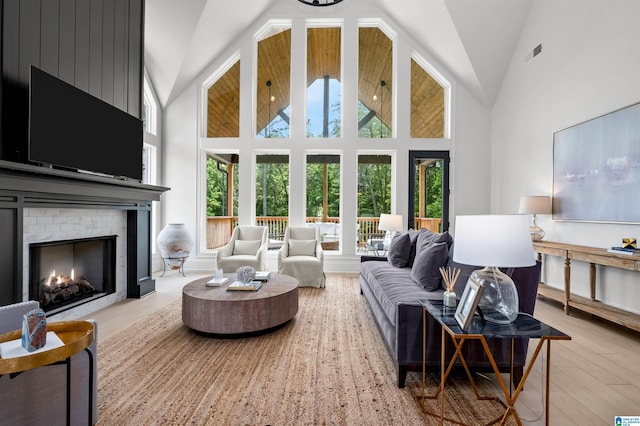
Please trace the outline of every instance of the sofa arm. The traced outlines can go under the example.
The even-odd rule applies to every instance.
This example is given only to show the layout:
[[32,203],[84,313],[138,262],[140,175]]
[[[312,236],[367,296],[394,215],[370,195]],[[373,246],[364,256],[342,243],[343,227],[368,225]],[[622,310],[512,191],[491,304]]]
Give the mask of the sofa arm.
[[[396,312],[396,353],[398,364],[421,364],[423,358],[422,354],[423,348],[422,340],[423,332],[423,308],[421,304],[417,303],[401,303],[398,304]],[[428,344],[427,355],[431,350],[431,345]],[[428,329],[427,336],[431,335]],[[439,330],[437,336],[440,337]],[[439,355],[439,345],[437,351]]]
[[39,309],[39,303],[36,301],[26,301],[0,307],[0,334],[2,334],[16,330],[21,329],[23,315],[35,309]]

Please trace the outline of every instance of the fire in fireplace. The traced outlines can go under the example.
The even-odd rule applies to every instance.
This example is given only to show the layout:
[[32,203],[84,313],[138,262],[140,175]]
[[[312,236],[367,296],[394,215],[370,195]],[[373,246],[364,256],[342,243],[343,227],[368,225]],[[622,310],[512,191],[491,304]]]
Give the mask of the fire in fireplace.
[[39,286],[40,306],[46,310],[48,306],[62,303],[66,300],[83,298],[92,296],[95,292],[95,288],[87,281],[86,277],[82,276],[76,280],[75,277],[75,270],[72,268],[70,276],[62,274],[56,274],[55,270],[51,273],[49,277],[41,279]]
[[30,299],[39,300],[41,308],[49,314],[60,312],[86,302],[115,292],[116,236],[97,237],[69,240],[35,243],[29,244],[29,253]]

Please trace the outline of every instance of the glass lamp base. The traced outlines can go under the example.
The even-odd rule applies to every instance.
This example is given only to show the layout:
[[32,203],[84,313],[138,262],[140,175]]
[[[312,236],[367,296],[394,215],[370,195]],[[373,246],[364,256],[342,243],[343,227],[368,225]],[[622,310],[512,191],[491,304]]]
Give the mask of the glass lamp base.
[[512,322],[517,318],[519,309],[519,299],[517,290],[512,279],[495,267],[486,267],[481,270],[477,270],[472,273],[469,279],[485,287],[477,307],[481,310],[485,320],[491,322],[501,324],[508,324]]
[[542,240],[543,239],[545,235],[545,231],[539,227],[535,225],[530,227],[530,233],[532,241],[537,242]]

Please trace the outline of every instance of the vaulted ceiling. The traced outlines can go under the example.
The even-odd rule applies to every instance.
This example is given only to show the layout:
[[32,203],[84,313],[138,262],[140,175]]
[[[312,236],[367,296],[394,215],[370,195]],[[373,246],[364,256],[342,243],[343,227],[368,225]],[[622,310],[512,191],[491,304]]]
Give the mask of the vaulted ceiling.
[[[428,52],[442,64],[484,104],[491,108],[498,93],[533,0],[344,0],[337,7],[344,7],[346,12],[356,5],[374,5],[393,20]],[[304,6],[296,0],[245,0],[232,2],[220,0],[145,0],[145,65],[162,106],[166,105],[179,94],[216,58],[223,54],[247,28],[274,8],[282,18],[283,7],[299,13]]]

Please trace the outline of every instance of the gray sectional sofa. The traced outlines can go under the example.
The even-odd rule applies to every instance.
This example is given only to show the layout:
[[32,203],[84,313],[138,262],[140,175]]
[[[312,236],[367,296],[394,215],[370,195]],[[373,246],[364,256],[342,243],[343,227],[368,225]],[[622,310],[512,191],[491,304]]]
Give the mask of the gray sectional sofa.
[[[397,368],[397,386],[403,388],[408,370],[421,370],[423,355],[422,351],[423,317],[420,299],[441,299],[445,288],[438,270],[440,266],[460,268],[461,272],[455,286],[455,291],[460,298],[470,274],[481,267],[457,264],[453,260],[453,239],[449,233],[433,233],[425,229],[418,231],[412,230],[394,237],[386,257],[365,256],[361,258],[359,279],[361,292],[368,304],[378,327]],[[515,282],[519,295],[520,311],[533,315],[540,273],[540,262],[531,267],[503,269]],[[427,317],[427,368],[440,368],[441,327],[434,319]],[[489,362],[478,341],[469,341],[463,348],[464,357],[470,367],[477,370],[490,370]],[[489,341],[492,352],[501,371],[510,372],[511,342],[506,339],[494,339]],[[515,341],[513,382],[518,384],[526,358],[528,340]]]

